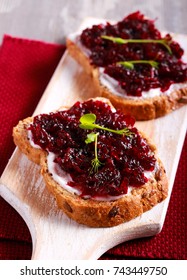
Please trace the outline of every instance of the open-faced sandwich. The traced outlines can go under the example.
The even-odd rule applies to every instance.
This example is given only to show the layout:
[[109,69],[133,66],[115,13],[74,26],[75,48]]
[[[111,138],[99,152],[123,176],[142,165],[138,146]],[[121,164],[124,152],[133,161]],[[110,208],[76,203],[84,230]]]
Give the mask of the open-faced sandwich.
[[71,218],[79,223],[94,227],[109,227],[117,225],[130,220],[140,215],[162,201],[167,197],[168,185],[164,168],[156,153],[156,149],[149,139],[140,132],[134,126],[134,118],[115,109],[107,99],[103,98],[97,98],[81,102],[77,101],[71,108],[27,118],[19,122],[17,126],[13,128],[13,134],[14,142],[19,148],[28,158],[41,166],[41,171],[48,189],[56,198],[58,206]]
[[75,59],[82,65],[86,72],[93,76],[93,83],[99,95],[108,98],[116,108],[120,108],[123,112],[132,114],[138,120],[144,120],[153,119],[165,115],[182,106],[186,102],[187,92],[187,66],[182,59],[184,52],[179,43],[173,40],[171,35],[167,34],[163,36],[160,31],[156,28],[153,21],[148,19],[138,11],[126,17],[121,21],[114,23],[105,22],[85,29],[80,33],[71,34],[67,39],[67,47],[70,54]]

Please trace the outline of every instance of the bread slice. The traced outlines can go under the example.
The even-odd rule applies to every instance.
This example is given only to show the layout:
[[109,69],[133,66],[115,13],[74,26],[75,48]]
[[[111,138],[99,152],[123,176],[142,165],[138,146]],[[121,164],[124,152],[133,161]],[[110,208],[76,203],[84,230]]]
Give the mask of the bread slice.
[[132,99],[127,97],[123,97],[115,94],[111,92],[110,88],[102,84],[100,77],[99,68],[91,64],[89,57],[85,55],[80,46],[73,41],[68,38],[66,42],[68,51],[71,56],[82,66],[86,73],[92,76],[93,85],[98,95],[109,99],[114,107],[118,108],[127,114],[129,113],[133,115],[136,119],[138,121],[154,119],[165,115],[181,107],[186,104],[187,92],[187,84],[184,84],[184,87],[173,91],[169,94],[162,94],[158,96],[150,98],[140,98]]
[[[167,179],[163,165],[156,155],[156,147],[152,144],[150,140],[146,138],[151,150],[154,154],[157,160],[157,167],[154,173],[150,178],[147,183],[139,187],[133,188],[130,192],[115,200],[105,201],[90,199],[86,199],[74,193],[69,192],[60,185],[49,171],[49,168],[47,159],[48,153],[40,148],[34,147],[31,144],[28,135],[28,126],[33,122],[33,118],[29,117],[19,122],[17,126],[13,128],[13,138],[15,143],[24,154],[32,161],[40,165],[42,174],[46,185],[48,189],[55,197],[59,208],[62,209],[65,214],[77,222],[92,227],[110,227],[115,226],[133,219],[138,216],[142,215],[146,211],[150,210],[152,207],[161,202],[167,197],[168,189],[168,184]],[[105,99],[99,99],[105,102],[109,102]]]

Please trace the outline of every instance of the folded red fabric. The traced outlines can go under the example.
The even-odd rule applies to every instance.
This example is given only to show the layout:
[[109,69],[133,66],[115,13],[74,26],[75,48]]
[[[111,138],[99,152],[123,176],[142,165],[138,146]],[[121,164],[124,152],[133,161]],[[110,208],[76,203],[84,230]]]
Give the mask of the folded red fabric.
[[[0,118],[1,122],[0,129],[0,172],[1,174],[8,161],[15,147],[12,140],[12,128],[20,120],[32,114],[50,79],[65,49],[65,45],[58,45],[24,39],[16,38],[9,36],[5,36],[0,51]],[[186,167],[187,147],[187,138],[186,140],[181,157],[165,223],[162,232],[156,236],[134,240],[121,244],[110,250],[103,255],[101,259],[187,259],[187,243],[185,234],[187,231],[187,213],[186,209],[187,201],[187,171]],[[24,221],[19,215],[7,202],[0,198],[0,259],[30,259],[32,251],[32,244],[29,231]]]

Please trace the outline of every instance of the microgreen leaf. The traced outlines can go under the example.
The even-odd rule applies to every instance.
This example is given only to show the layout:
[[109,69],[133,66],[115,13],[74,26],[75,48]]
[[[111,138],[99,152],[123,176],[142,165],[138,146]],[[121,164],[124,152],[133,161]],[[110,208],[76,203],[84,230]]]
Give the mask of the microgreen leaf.
[[87,137],[85,141],[86,144],[94,142],[96,138],[96,134],[92,132],[89,134],[87,134]]
[[93,114],[89,113],[91,114],[85,114],[80,118],[80,122],[83,124],[88,123],[88,124],[93,123],[96,121],[96,116],[97,115]]
[[94,123],[96,119],[96,115],[94,114],[85,114],[80,118],[80,122],[81,124],[79,126],[80,128],[85,129],[92,129],[90,130],[94,129],[95,125]]
[[134,64],[150,64],[152,67],[157,68],[158,68],[158,65],[159,63],[155,61],[151,60],[133,60],[131,61],[123,61],[117,62],[118,65],[122,65],[123,66],[130,69],[134,69]]
[[126,128],[119,130],[115,130],[102,126],[99,125],[94,123],[96,120],[96,115],[94,114],[84,114],[80,119],[80,123],[79,127],[83,129],[93,130],[94,129],[99,129],[111,132],[116,134],[130,136],[133,134],[128,128]]
[[172,54],[172,52],[167,40],[165,39],[123,39],[119,37],[116,37],[103,35],[102,37],[101,35],[101,38],[112,41],[112,42],[120,44],[135,43],[157,43],[161,44],[167,49],[170,54]]

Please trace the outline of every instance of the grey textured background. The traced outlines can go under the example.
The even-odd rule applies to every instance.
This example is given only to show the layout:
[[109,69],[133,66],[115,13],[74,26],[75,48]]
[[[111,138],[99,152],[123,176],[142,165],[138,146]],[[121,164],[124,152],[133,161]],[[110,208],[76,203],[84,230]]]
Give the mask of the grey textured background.
[[94,17],[120,20],[129,13],[139,10],[152,19],[156,19],[156,25],[159,29],[174,32],[187,34],[187,0],[179,0],[175,1],[169,0],[0,0],[0,40],[2,41],[3,36],[5,33],[20,37],[42,40],[50,42],[64,43],[66,35],[76,30],[84,18],[89,16]]

